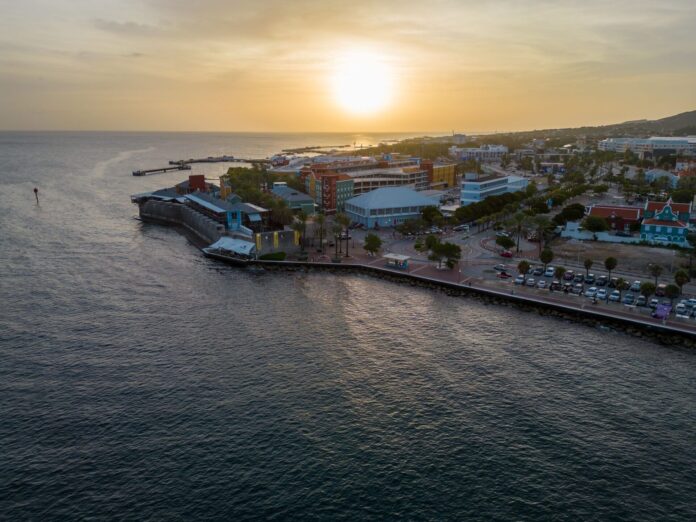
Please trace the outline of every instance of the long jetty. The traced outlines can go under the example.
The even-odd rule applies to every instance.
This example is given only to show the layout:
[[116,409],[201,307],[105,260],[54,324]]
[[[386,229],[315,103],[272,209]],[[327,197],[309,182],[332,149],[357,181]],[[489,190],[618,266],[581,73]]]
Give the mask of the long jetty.
[[191,170],[191,167],[188,165],[177,165],[175,166],[166,167],[147,169],[137,170],[132,172],[133,176],[144,176],[152,174],[163,173],[170,171]]
[[239,158],[229,155],[224,155],[220,156],[212,156],[204,158],[192,158],[183,160],[170,160],[169,165],[189,165],[199,163],[218,163],[227,162],[250,163],[270,163],[270,160],[266,159],[259,159]]

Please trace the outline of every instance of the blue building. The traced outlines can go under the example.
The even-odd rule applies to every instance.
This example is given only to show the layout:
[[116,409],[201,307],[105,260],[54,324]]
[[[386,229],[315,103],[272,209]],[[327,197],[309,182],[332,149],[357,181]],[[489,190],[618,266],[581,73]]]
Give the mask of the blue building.
[[315,203],[313,198],[309,195],[295,190],[283,183],[274,183],[272,190],[273,194],[286,202],[289,208],[295,212],[303,211],[308,215],[314,214],[315,208]]
[[197,192],[183,196],[187,203],[200,212],[223,224],[229,230],[236,230],[250,235],[263,230],[263,218],[268,212],[268,210],[249,203],[243,203],[239,202],[233,203],[215,197],[205,193]]
[[474,173],[467,173],[464,180],[462,182],[460,196],[462,206],[480,202],[491,196],[524,190],[528,184],[528,180],[524,178],[516,176],[500,176],[496,175],[484,176],[479,176]]
[[359,223],[369,228],[374,228],[376,223],[381,227],[391,227],[408,220],[419,218],[424,207],[436,206],[435,200],[409,188],[403,187],[383,187],[349,199],[345,205],[345,211],[352,222]]
[[673,203],[671,199],[665,203],[653,202],[646,203],[645,217],[641,225],[640,236],[642,240],[658,243],[684,246],[688,246],[687,237],[690,212],[691,208],[691,204],[681,204]]

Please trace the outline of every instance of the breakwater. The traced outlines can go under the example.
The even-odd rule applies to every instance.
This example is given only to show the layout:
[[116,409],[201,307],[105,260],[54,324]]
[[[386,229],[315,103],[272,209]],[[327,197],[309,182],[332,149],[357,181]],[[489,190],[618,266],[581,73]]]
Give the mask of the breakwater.
[[139,212],[141,219],[148,221],[153,221],[165,224],[179,225],[182,226],[194,234],[201,240],[207,244],[213,243],[225,234],[225,230],[223,225],[185,205],[155,200],[149,200],[139,205]]

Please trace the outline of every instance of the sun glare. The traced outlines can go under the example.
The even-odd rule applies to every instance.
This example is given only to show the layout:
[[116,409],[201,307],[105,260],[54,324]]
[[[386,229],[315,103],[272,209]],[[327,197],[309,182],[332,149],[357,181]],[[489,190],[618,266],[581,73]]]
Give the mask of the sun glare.
[[337,60],[336,67],[333,77],[333,94],[338,104],[347,111],[356,115],[368,115],[384,109],[391,101],[393,90],[393,78],[389,65],[377,55],[369,52],[352,52],[344,55]]

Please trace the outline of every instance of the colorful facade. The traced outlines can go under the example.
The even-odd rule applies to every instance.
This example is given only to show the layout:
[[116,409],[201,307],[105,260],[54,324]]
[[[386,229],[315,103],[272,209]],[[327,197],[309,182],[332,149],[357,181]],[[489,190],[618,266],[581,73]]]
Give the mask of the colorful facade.
[[688,222],[692,205],[673,203],[671,199],[665,203],[657,202],[647,202],[644,213],[645,217],[641,225],[641,239],[650,242],[677,245],[687,245]]

